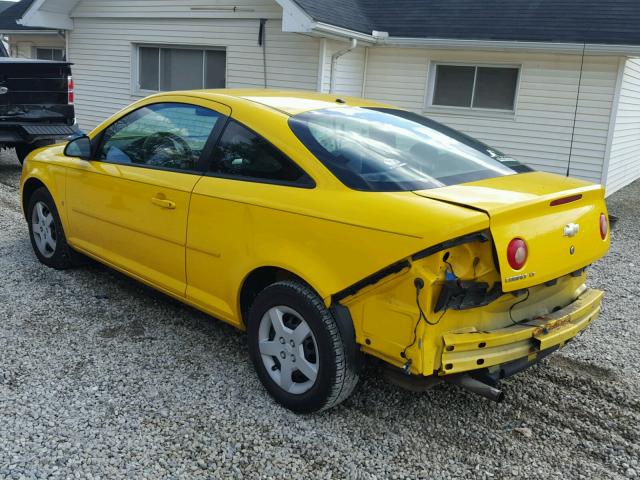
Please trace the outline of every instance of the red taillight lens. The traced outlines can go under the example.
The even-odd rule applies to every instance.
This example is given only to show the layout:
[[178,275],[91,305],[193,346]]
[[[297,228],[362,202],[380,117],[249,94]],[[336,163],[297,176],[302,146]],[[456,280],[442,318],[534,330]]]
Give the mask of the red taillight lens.
[[507,249],[507,258],[510,266],[515,270],[519,270],[523,267],[526,262],[528,255],[528,251],[526,243],[520,238],[514,238],[509,242]]
[[600,232],[601,237],[604,241],[606,239],[608,231],[608,221],[607,216],[603,213],[601,213],[599,222]]
[[71,76],[68,76],[68,104],[73,106],[74,102],[74,85],[73,80]]

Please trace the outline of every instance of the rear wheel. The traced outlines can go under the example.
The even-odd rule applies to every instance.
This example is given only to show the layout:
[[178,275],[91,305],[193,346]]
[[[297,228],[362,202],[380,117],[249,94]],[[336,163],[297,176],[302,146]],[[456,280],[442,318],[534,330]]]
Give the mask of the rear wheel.
[[283,406],[300,413],[307,413],[328,409],[340,403],[350,395],[358,381],[357,368],[350,356],[346,354],[347,349],[334,318],[321,299],[311,288],[302,282],[288,280],[276,283],[264,289],[256,298],[249,312],[248,337],[250,354],[259,377],[267,390]]
[[45,188],[41,187],[34,191],[28,201],[27,216],[30,238],[33,249],[39,261],[48,266],[57,269],[65,269],[76,265],[79,255],[70,248],[67,242],[55,204],[50,194]]

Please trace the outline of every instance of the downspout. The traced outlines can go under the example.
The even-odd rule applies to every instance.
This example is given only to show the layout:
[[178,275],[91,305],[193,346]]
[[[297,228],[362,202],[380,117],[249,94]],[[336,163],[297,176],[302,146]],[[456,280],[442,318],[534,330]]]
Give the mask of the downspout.
[[263,78],[264,88],[266,89],[268,85],[267,76],[267,64],[266,41],[266,27],[267,19],[261,18],[259,26],[259,34],[258,43],[262,48]]
[[363,71],[362,81],[361,92],[361,97],[365,99],[366,93],[366,86],[368,70],[369,47],[365,47],[365,53]]
[[332,55],[331,60],[330,82],[329,89],[329,93],[334,93],[334,89],[336,68],[338,58],[351,51],[356,48],[358,42],[356,38],[352,38],[350,46],[337,52]]

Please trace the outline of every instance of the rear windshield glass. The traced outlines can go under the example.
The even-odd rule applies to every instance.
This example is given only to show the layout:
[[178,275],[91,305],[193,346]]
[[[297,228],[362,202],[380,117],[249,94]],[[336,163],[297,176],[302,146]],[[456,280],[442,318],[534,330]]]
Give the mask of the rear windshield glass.
[[414,113],[399,110],[341,107],[311,111],[293,116],[289,121],[291,129],[312,153],[329,168],[334,175],[350,188],[368,191],[402,191],[427,189],[513,174],[530,169],[482,143],[457,131]]

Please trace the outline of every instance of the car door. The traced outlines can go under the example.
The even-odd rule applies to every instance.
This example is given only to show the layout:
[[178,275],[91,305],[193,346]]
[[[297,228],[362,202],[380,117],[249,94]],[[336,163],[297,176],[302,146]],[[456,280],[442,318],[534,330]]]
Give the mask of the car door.
[[187,223],[191,192],[203,173],[203,154],[228,115],[228,108],[222,106],[216,111],[201,105],[176,101],[148,104],[123,116],[104,129],[94,140],[94,161],[76,161],[67,173],[67,207],[70,227],[69,238],[71,244],[169,293],[181,296],[185,295],[185,246]]
[[294,190],[313,188],[314,182],[302,169],[264,138],[233,119],[229,119],[214,152],[210,168],[194,189],[189,217],[186,254],[188,283],[186,297],[193,303],[216,316],[237,325],[239,318],[236,308],[238,286],[248,264],[256,262],[254,242],[269,242],[274,244],[274,248],[281,248],[276,237],[262,238],[261,233],[264,222],[279,221],[264,215],[265,209],[260,207],[261,203],[273,198],[294,200],[298,197],[286,194]]

